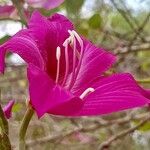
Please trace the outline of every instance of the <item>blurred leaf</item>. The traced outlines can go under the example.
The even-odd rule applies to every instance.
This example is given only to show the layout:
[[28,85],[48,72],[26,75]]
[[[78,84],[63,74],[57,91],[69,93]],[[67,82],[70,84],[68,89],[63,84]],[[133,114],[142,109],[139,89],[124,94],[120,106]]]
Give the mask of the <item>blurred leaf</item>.
[[0,44],[2,44],[10,38],[10,36],[8,35],[3,36],[0,40]]
[[41,13],[45,16],[50,16],[55,13],[57,13],[60,9],[61,8],[56,8],[49,10],[47,10],[42,8],[40,9],[39,9]]
[[111,20],[111,25],[113,29],[116,29],[120,32],[125,32],[126,34],[126,32],[131,30],[130,26],[129,25],[123,17],[119,14],[113,14],[115,13],[111,14],[110,18]]
[[70,13],[75,15],[76,14],[78,13],[84,3],[84,0],[65,0],[66,9],[68,14],[70,14]]
[[[137,130],[145,132],[147,131],[150,131],[150,121],[146,123],[144,125]],[[136,125],[139,124],[140,121],[134,121],[135,126]]]
[[150,131],[150,122],[147,122],[147,123],[138,130],[142,131]]
[[80,28],[76,30],[82,35],[86,37],[87,37],[88,33],[88,29],[86,28]]
[[13,112],[15,113],[19,112],[22,108],[22,104],[18,103],[14,104],[14,105],[12,109]]
[[77,23],[76,25],[76,29],[78,32],[79,33],[84,36],[87,37],[88,36],[89,26],[87,20],[88,19],[82,19],[82,22],[80,23],[80,27]]
[[89,20],[88,22],[90,27],[94,29],[97,29],[101,27],[102,23],[102,16],[101,18],[100,14],[94,14]]

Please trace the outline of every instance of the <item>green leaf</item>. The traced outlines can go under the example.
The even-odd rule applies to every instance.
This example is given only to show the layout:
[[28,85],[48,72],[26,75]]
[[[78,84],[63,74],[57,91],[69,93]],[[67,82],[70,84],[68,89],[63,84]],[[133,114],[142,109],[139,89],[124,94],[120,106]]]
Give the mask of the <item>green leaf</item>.
[[150,122],[148,122],[142,126],[139,130],[142,131],[150,131]]
[[88,22],[90,27],[94,29],[97,29],[101,27],[102,23],[102,19],[100,15],[101,14],[94,14],[89,20]]
[[111,22],[111,26],[114,30],[115,29],[121,33],[123,32],[124,33],[128,32],[126,31],[131,31],[131,28],[125,19],[119,14],[112,13],[114,14],[111,14],[110,18]]
[[3,36],[0,40],[0,44],[2,44],[10,38],[10,36],[8,35]]
[[65,3],[66,9],[68,14],[70,14],[70,13],[75,15],[75,14],[79,13],[79,12],[81,8],[84,3],[84,0],[66,0]]
[[[150,121],[148,122],[143,125],[143,126],[138,129],[140,131],[141,131],[145,132],[150,131]],[[134,121],[133,123],[136,125],[141,121]]]
[[14,104],[14,105],[12,109],[13,112],[15,113],[19,112],[22,108],[22,104],[18,103]]

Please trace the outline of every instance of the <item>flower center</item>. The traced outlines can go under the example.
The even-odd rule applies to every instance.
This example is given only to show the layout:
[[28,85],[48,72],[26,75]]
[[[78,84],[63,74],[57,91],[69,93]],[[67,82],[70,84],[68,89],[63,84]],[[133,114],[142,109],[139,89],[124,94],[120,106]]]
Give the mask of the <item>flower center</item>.
[[[68,31],[70,35],[64,42],[63,45],[65,49],[65,59],[66,65],[65,74],[63,79],[62,86],[65,86],[68,79],[69,71],[69,58],[70,60],[69,55],[69,48],[67,47],[71,46],[73,51],[73,57],[72,72],[70,77],[69,78],[69,83],[68,81],[69,85],[68,83],[67,88],[68,89],[70,90],[73,86],[77,78],[78,74],[80,70],[81,65],[84,52],[83,45],[83,41],[79,35],[73,30],[72,31],[68,30]],[[58,83],[59,76],[60,64],[60,47],[57,47],[56,52],[57,66],[56,83]],[[77,49],[77,41],[80,47],[80,53]],[[78,58],[78,63],[76,66],[77,60]]]

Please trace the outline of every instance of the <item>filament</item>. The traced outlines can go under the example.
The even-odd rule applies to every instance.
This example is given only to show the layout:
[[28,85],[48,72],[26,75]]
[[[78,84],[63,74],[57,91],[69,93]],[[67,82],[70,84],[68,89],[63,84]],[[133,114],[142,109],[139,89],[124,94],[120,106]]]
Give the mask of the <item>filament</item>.
[[62,85],[63,87],[65,84],[68,76],[69,68],[69,63],[68,50],[68,46],[70,42],[70,38],[67,38],[63,44],[63,45],[65,48],[65,56],[66,68],[64,78]]
[[59,76],[60,68],[60,62],[61,50],[59,46],[56,48],[56,55],[57,63],[57,67],[56,78],[55,82],[58,83]]

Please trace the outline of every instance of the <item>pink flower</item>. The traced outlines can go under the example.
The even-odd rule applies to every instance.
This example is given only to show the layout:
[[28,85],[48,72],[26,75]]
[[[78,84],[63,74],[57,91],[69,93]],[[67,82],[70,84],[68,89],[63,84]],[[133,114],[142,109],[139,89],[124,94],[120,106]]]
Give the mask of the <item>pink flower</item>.
[[14,6],[7,5],[1,6],[0,4],[0,18],[7,18],[11,16],[15,10]]
[[16,101],[13,100],[9,101],[9,102],[3,109],[5,115],[8,120],[10,118],[12,114],[11,115],[12,111],[12,108],[14,104],[14,102]]
[[0,71],[3,72],[5,68],[4,59],[6,51],[16,53],[22,57],[28,64],[28,74],[30,98],[30,103],[40,117],[46,113],[57,115],[70,116],[86,116],[106,114],[131,108],[140,107],[150,102],[150,94],[137,85],[137,84],[133,77],[129,73],[121,74],[114,74],[111,76],[103,76],[103,74],[115,61],[115,56],[101,48],[96,47],[90,42],[76,33],[74,30],[73,25],[68,19],[61,15],[57,14],[47,18],[43,16],[38,12],[34,12],[28,25],[28,28],[20,31],[4,44],[0,46]]
[[57,7],[65,1],[63,0],[26,0],[27,3],[31,6],[35,8],[43,8],[41,7],[48,9],[52,9]]
[[[49,9],[47,10],[53,9],[57,7],[63,3],[65,1],[63,0],[25,0],[25,1],[28,5],[33,7],[34,8],[42,8]],[[11,17],[13,18],[17,18],[16,9],[13,5],[0,5],[0,18],[7,18]],[[25,12],[24,12],[28,19],[29,16],[29,13],[27,9],[25,9]]]

